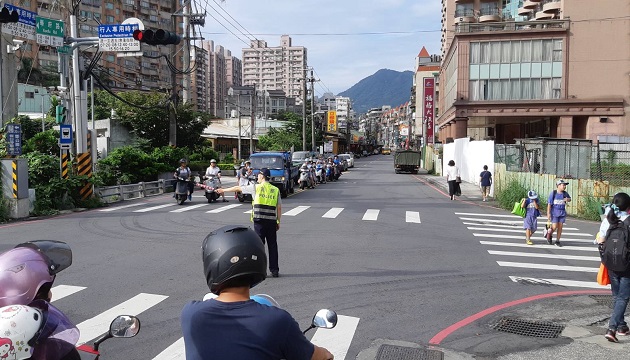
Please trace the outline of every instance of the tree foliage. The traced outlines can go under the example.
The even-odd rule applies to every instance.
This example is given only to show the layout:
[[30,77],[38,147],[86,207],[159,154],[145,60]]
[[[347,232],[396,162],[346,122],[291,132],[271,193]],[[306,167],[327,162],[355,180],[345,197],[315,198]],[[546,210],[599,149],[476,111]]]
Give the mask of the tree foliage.
[[[286,112],[279,114],[278,119],[287,123],[280,129],[271,128],[266,135],[259,136],[258,146],[263,150],[283,150],[290,149],[292,146],[296,149],[302,149],[302,130],[303,128],[302,117],[292,112]],[[310,118],[306,123],[306,137],[307,149],[311,149],[311,129]],[[321,131],[316,130],[316,143],[321,142],[322,136]]]

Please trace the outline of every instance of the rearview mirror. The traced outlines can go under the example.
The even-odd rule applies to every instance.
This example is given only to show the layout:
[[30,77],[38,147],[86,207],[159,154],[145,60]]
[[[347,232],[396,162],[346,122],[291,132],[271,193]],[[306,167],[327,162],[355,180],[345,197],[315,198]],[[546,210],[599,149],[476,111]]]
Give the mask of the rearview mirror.
[[133,337],[137,335],[140,329],[140,322],[138,318],[134,316],[126,315],[120,315],[113,320],[110,325],[110,333],[113,337],[117,337],[128,338]]
[[336,312],[331,310],[326,309],[322,309],[317,312],[313,318],[312,322],[312,326],[315,327],[330,329],[335,327],[337,323],[338,319]]

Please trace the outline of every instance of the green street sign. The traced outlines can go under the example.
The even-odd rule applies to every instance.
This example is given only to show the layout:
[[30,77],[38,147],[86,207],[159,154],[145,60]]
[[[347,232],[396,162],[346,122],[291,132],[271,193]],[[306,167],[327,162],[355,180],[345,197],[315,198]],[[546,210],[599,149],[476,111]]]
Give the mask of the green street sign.
[[36,18],[36,33],[38,34],[54,36],[59,37],[64,37],[64,22],[62,21],[47,18],[38,16]]
[[65,45],[57,48],[57,52],[63,54],[69,54],[70,50],[70,47],[67,45]]

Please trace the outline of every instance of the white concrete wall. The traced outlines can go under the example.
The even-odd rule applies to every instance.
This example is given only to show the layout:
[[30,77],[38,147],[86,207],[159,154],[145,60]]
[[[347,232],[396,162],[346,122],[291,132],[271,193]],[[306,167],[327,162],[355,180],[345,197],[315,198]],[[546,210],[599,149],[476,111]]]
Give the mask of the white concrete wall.
[[[444,144],[443,147],[442,174],[446,174],[446,168],[450,160],[454,160],[457,167],[459,168],[462,181],[474,184],[479,185],[479,175],[483,170],[483,166],[487,165],[490,172],[494,175],[494,141],[471,141],[468,137],[454,140],[454,143]],[[494,196],[494,185],[491,188],[491,196]]]

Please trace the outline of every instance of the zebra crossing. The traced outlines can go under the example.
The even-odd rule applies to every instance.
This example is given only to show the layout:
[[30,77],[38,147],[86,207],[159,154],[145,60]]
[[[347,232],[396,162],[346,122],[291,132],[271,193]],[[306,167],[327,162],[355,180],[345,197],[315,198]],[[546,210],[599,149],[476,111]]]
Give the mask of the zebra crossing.
[[[108,332],[111,321],[118,315],[131,315],[138,316],[142,323],[142,313],[149,310],[168,298],[169,296],[156,294],[140,293],[90,318],[78,323],[76,327],[81,331],[77,346],[94,341],[102,335]],[[336,359],[345,359],[360,319],[355,317],[338,315],[338,325],[332,329],[316,329],[311,341],[316,345],[325,347],[330,350]],[[185,349],[183,337],[170,344],[162,344],[156,345],[165,348],[158,354],[151,360],[185,359]],[[55,302],[79,293],[87,287],[68,285],[57,285],[51,289],[53,296],[51,302]],[[152,336],[141,333],[137,336],[146,336],[149,340]],[[176,331],[181,332],[177,327]]]
[[[242,203],[231,204],[217,207],[217,205],[205,203],[180,206],[174,203],[155,205],[144,202],[137,203],[107,208],[98,210],[101,212],[120,212],[129,211],[133,213],[146,213],[161,210],[165,210],[170,213],[179,213],[193,211],[201,211],[207,214],[216,214],[232,210],[246,210],[242,212],[246,214],[251,214],[251,205]],[[300,205],[284,210],[282,217],[315,216],[319,216],[325,219],[335,219],[343,215],[346,208],[341,207],[321,208],[317,208],[310,206]],[[419,211],[397,210],[397,216],[406,223],[417,224],[421,224],[421,217]],[[378,221],[381,211],[380,209],[367,209],[359,219],[363,221]]]
[[[486,247],[489,254],[496,258],[497,265],[511,269],[516,273],[508,276],[512,281],[525,283],[553,285],[571,287],[604,289],[611,287],[597,284],[596,275],[599,269],[600,261],[598,249],[593,243],[595,234],[582,231],[576,227],[572,227],[571,221],[563,228],[562,237],[563,248],[547,244],[546,240],[542,235],[547,220],[540,217],[537,230],[531,238],[535,245],[526,245],[522,218],[514,215],[455,212],[455,214],[472,233],[474,237],[480,238],[480,244]],[[525,271],[543,275],[541,278],[520,276],[515,274]],[[547,278],[551,274],[556,278]]]

